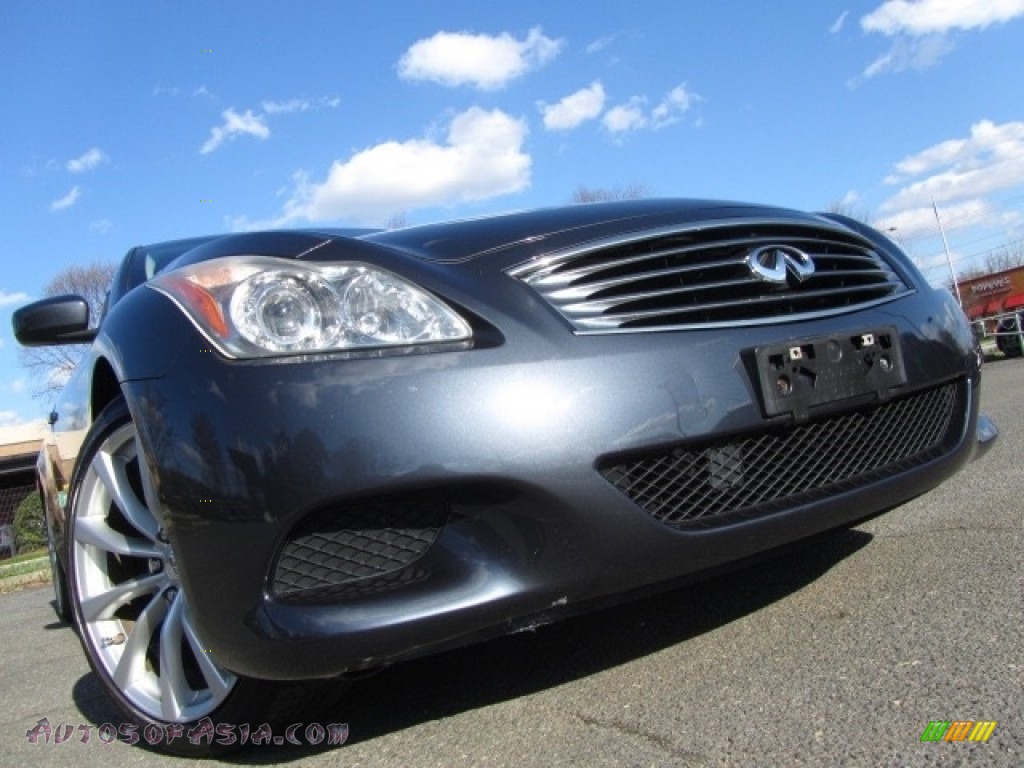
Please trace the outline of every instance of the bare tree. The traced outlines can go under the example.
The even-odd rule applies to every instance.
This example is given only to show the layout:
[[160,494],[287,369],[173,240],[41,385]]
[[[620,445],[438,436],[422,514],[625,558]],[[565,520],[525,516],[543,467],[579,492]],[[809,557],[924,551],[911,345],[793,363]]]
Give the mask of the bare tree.
[[[974,266],[972,267],[966,267],[957,270],[957,281],[961,283],[965,281],[971,280],[985,276],[991,273],[986,267]],[[947,287],[951,288],[951,284]]]
[[863,206],[859,206],[854,203],[843,200],[838,200],[830,203],[827,208],[827,212],[843,215],[869,225],[871,224],[871,217],[870,210]]
[[632,182],[623,187],[607,188],[594,188],[582,184],[578,185],[572,196],[572,201],[576,203],[585,203],[640,199],[648,196],[648,189],[646,185],[638,182]]
[[1012,241],[989,251],[983,260],[974,262],[969,266],[958,269],[958,281],[961,282],[987,276],[996,273],[1022,266],[1024,266],[1024,241]]
[[1024,241],[1017,241],[1003,245],[993,250],[985,257],[985,273],[991,273],[1003,271],[1024,265]]
[[399,229],[409,226],[409,221],[407,211],[398,211],[389,216],[384,223],[384,228],[388,230]]
[[[34,382],[33,393],[37,398],[54,394],[60,390],[85,353],[82,344],[49,347],[27,347],[22,349],[19,356],[19,364],[27,371]],[[86,267],[71,266],[58,273],[44,287],[43,292],[46,297],[70,294],[79,295],[87,301],[90,311],[90,327],[96,327],[100,318],[108,289],[117,266],[110,263],[95,263]]]

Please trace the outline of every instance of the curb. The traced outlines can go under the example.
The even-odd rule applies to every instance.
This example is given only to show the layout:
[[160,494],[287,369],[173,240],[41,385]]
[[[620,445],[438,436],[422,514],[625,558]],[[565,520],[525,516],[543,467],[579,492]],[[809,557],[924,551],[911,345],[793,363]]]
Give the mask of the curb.
[[[0,593],[10,592],[23,587],[39,585],[50,581],[50,572],[48,558],[44,556],[40,558],[26,561],[9,566],[0,566]],[[20,569],[28,565],[37,565],[36,569],[9,576],[4,574],[8,571]]]
[[19,570],[30,564],[38,565],[41,570],[44,566],[48,567],[48,557],[45,553],[39,556],[13,563],[7,562],[0,562],[0,579],[4,578],[5,574],[13,570]]

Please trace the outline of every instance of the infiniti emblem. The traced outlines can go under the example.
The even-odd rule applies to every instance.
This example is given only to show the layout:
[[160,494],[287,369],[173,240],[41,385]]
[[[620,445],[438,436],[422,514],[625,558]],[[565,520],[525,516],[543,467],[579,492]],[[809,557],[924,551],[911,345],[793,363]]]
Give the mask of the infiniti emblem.
[[802,281],[813,275],[815,269],[814,262],[808,254],[792,246],[780,245],[770,245],[757,248],[749,252],[745,258],[745,263],[755,277],[763,281],[782,284],[787,282],[787,273],[791,275],[798,281]]

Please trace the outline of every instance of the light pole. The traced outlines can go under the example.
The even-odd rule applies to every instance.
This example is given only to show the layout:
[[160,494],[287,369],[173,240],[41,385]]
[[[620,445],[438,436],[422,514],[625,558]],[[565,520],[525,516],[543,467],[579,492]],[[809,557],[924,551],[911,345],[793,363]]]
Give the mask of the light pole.
[[948,265],[956,298],[958,303],[962,307],[962,301],[951,257],[947,239],[944,230],[934,199],[932,199],[933,209],[940,232],[944,246],[944,250]]

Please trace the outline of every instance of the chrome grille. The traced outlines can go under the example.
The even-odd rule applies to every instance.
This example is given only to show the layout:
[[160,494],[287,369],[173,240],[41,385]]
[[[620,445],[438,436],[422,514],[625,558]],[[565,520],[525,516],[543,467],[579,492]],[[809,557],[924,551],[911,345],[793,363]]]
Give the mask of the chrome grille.
[[[685,228],[649,232],[597,243],[540,258],[512,269],[511,274],[529,284],[580,333],[620,332],[633,330],[731,326],[774,322],[782,317],[792,320],[842,313],[887,301],[910,290],[904,281],[868,241],[847,230],[822,224],[769,221],[732,220]],[[773,247],[785,250],[798,249],[813,260],[813,273],[807,276],[791,274],[781,283],[758,278],[747,262],[756,249]]]
[[845,413],[800,426],[699,446],[681,446],[653,455],[605,462],[600,470],[604,477],[656,520],[676,528],[688,528],[771,513],[894,474],[938,457],[953,446],[962,428],[966,406],[957,384],[950,384],[866,410]]

